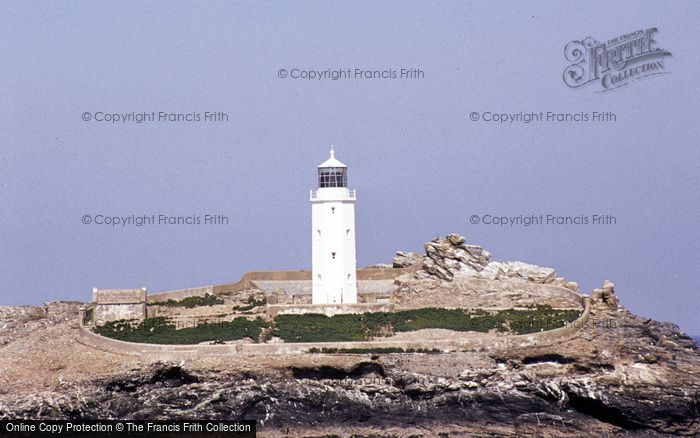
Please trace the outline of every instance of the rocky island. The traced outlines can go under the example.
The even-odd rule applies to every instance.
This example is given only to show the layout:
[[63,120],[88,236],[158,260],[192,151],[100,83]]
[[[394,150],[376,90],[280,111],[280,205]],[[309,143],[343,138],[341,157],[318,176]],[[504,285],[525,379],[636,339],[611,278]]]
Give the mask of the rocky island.
[[[603,436],[696,436],[700,431],[700,355],[697,344],[674,325],[634,315],[618,300],[612,282],[607,281],[588,296],[581,293],[576,283],[556,276],[555,270],[520,262],[494,262],[488,252],[454,234],[425,243],[425,254],[397,252],[392,265],[379,265],[372,269],[396,274],[388,287],[370,279],[363,300],[376,303],[384,297],[391,311],[367,314],[362,321],[371,331],[350,340],[369,343],[366,349],[324,348],[323,339],[310,347],[285,337],[284,319],[268,313],[279,302],[304,304],[303,286],[288,282],[288,291],[265,287],[265,281],[250,282],[237,290],[216,290],[191,307],[179,306],[177,301],[149,303],[147,310],[170,320],[187,317],[198,321],[223,309],[243,321],[264,321],[254,335],[202,340],[202,348],[230,347],[241,354],[151,354],[114,350],[89,340],[109,334],[78,319],[83,302],[53,302],[41,307],[0,307],[0,419],[55,419],[168,419],[183,418],[256,420],[259,436]],[[386,316],[425,309],[463,311],[451,326],[414,312],[404,319]],[[490,327],[460,326],[461,321],[474,321],[475,315],[491,322]],[[515,322],[551,322],[551,327],[517,326]],[[416,342],[437,348],[396,348]],[[275,345],[303,345],[290,353]],[[393,277],[385,273],[371,278]]]

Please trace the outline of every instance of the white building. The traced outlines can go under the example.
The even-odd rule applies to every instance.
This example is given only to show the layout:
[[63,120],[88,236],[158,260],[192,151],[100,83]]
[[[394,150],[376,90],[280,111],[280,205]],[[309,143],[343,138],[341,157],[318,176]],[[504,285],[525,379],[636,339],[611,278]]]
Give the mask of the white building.
[[312,206],[312,304],[346,304],[357,303],[357,294],[354,205],[356,200],[355,191],[347,189],[347,166],[335,158],[333,148],[331,145],[330,158],[318,167],[318,189],[310,191],[310,199]]

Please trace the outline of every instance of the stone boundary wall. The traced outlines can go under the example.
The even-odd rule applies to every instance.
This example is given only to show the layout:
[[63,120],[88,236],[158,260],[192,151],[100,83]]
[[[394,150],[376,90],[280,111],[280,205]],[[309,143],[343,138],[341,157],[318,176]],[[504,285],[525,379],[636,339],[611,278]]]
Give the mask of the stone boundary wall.
[[115,289],[99,288],[95,287],[92,292],[92,301],[101,304],[134,304],[146,302],[147,290],[145,287],[139,288]]
[[372,341],[350,342],[296,343],[277,343],[265,344],[239,343],[220,345],[172,345],[135,343],[116,340],[98,335],[82,324],[79,327],[79,341],[85,345],[108,352],[138,357],[143,360],[152,361],[160,360],[169,361],[207,357],[250,355],[268,355],[305,353],[312,348],[363,349],[390,348],[437,350],[445,352],[483,349],[506,349],[522,347],[539,347],[561,342],[574,336],[588,323],[590,315],[590,298],[583,297],[584,311],[579,318],[564,327],[543,332],[523,335],[509,335],[485,338],[469,338],[457,340],[409,341]]
[[536,293],[541,290],[555,290],[571,297],[574,302],[581,302],[581,293],[565,287],[556,284],[546,283],[544,284],[514,279],[494,279],[475,277],[470,277],[467,279],[463,277],[455,281],[456,283],[465,284],[478,289],[487,291],[492,290],[497,290],[501,291],[504,289],[503,285],[505,284],[514,289],[521,289],[526,292],[531,293]]
[[[227,292],[236,292],[250,288],[258,288],[255,284],[255,280],[268,281],[311,281],[312,272],[309,270],[273,270],[269,271],[252,271],[245,273],[237,282],[174,290],[149,294],[147,298],[147,303],[154,303],[166,301],[170,299],[177,300],[193,296],[203,296],[206,294],[221,294]],[[365,268],[357,270],[357,280],[392,280],[402,274],[415,272],[416,268],[410,267],[405,268],[367,269]]]
[[[256,281],[311,281],[312,270],[277,270],[275,271],[253,271],[245,273],[238,281],[234,283],[222,284],[213,286],[216,293],[221,293],[229,291],[236,291],[244,289]],[[358,281],[363,280],[392,280],[401,275],[407,273],[413,273],[415,268],[410,268],[358,269],[356,273]]]
[[171,291],[149,294],[147,298],[147,303],[155,303],[164,302],[170,300],[180,300],[184,298],[196,296],[203,296],[207,294],[214,295],[214,286],[202,286],[204,287],[189,288]]
[[323,314],[330,316],[341,314],[375,312],[391,312],[394,306],[390,304],[362,303],[355,304],[293,304],[271,305],[266,305],[266,317],[271,320],[276,316],[282,314],[293,314],[297,315],[304,314]]

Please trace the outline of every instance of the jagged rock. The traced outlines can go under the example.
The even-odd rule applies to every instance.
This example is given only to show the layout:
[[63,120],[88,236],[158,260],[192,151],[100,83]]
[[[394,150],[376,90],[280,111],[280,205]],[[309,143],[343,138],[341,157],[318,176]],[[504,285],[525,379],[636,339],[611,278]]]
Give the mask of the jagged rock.
[[[517,261],[511,262],[500,262],[492,261],[491,254],[480,246],[465,243],[465,238],[458,234],[450,234],[443,238],[438,237],[424,244],[426,253],[422,260],[422,268],[414,276],[419,279],[433,276],[450,282],[457,277],[477,277],[495,280],[504,279],[515,279],[540,284],[553,284],[573,290],[578,292],[578,284],[574,282],[568,282],[563,278],[557,277],[554,269]],[[397,268],[397,256],[399,261],[403,261],[406,253],[398,252],[393,265]]]
[[456,234],[451,234],[444,238],[436,238],[424,245],[426,253],[426,255],[423,259],[423,270],[429,274],[436,276],[444,280],[452,280],[456,272],[462,270],[473,273],[482,271],[488,264],[491,260],[491,255],[486,251],[477,245],[467,245],[463,236]]
[[430,258],[426,258],[426,259],[423,263],[423,271],[427,272],[428,274],[433,275],[445,280],[452,280],[453,276],[451,271],[445,267],[440,265]]
[[404,268],[412,266],[421,263],[423,259],[423,256],[416,252],[409,252],[397,251],[394,257],[392,266],[395,268]]
[[568,281],[565,279],[561,277],[556,277],[552,283],[550,284],[555,285],[561,287],[566,288],[575,292],[579,292],[580,291],[578,283],[573,281]]
[[503,262],[498,267],[499,271],[496,279],[509,278],[520,279],[522,280],[539,284],[547,284],[551,283],[555,280],[556,276],[555,270],[551,268],[543,267],[518,261],[513,262]]
[[605,280],[603,284],[602,288],[596,288],[591,295],[591,300],[594,306],[600,308],[608,308],[614,310],[618,308],[618,301],[614,294],[614,284],[608,280]]
[[454,246],[458,246],[462,245],[465,241],[464,237],[458,234],[450,234],[445,238]]

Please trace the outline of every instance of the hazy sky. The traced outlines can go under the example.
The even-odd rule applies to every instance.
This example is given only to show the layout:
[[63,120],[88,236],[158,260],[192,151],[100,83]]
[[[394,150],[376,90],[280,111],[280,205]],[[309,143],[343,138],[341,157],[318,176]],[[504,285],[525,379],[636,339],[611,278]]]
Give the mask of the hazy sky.
[[[561,2],[437,2],[182,2],[7,2],[0,17],[0,124],[0,305],[35,304],[54,299],[89,300],[92,287],[146,287],[155,291],[229,282],[252,269],[310,269],[310,205],[307,191],[315,185],[316,166],[327,158],[330,143],[348,166],[350,187],[356,189],[358,265],[390,261],[395,250],[422,250],[423,242],[454,231],[489,250],[497,260],[519,260],[550,266],[588,292],[610,278],[623,304],[638,314],[677,323],[688,333],[700,334],[698,290],[700,187],[698,143],[700,10],[696,2]],[[612,92],[596,93],[594,87],[568,88],[562,80],[565,44],[589,36],[602,41],[654,26],[656,45],[673,53],[664,59],[666,74],[648,77]],[[614,113],[616,122],[495,123],[469,120],[470,112],[500,112]],[[614,214],[616,224],[505,226],[470,224],[471,215],[541,215],[563,216]],[[229,225],[178,225],[114,226],[94,224],[96,216],[173,216],[226,215]],[[421,78],[313,80],[279,77],[297,70],[422,70]],[[99,113],[197,113],[203,118],[205,111],[227,113],[228,122],[106,122]]]

